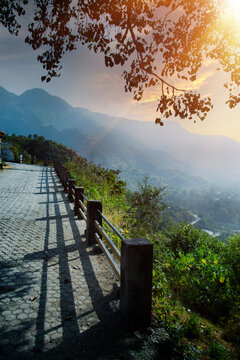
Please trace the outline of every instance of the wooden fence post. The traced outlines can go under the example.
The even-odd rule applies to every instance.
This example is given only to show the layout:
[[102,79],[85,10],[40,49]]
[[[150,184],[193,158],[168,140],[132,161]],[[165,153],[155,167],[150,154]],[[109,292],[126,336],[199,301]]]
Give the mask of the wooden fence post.
[[87,202],[87,224],[86,235],[87,245],[91,246],[97,243],[94,235],[96,232],[96,228],[94,222],[96,220],[98,221],[101,226],[102,224],[102,218],[98,211],[102,212],[102,204],[100,201],[96,201],[90,200],[88,201]]
[[65,170],[64,177],[64,192],[67,192],[68,190],[68,181],[70,178],[70,172],[67,170]]
[[76,216],[78,216],[79,219],[82,219],[82,217],[79,211],[79,200],[83,202],[84,201],[83,196],[84,192],[84,188],[82,187],[75,187],[75,197],[74,212]]
[[62,184],[63,186],[64,184],[65,170],[63,166],[61,166],[60,171],[60,180]]
[[32,165],[36,164],[36,155],[31,155],[31,163]]
[[61,171],[61,181],[64,188],[64,186],[65,180],[67,168],[64,166],[62,166]]
[[60,162],[55,161],[54,164],[55,170],[57,174],[57,175],[59,178],[60,180],[61,174],[61,167],[59,163]]
[[121,276],[120,299],[120,308],[126,322],[131,329],[134,330],[150,326],[151,322],[152,285],[153,246],[152,243],[146,239],[123,239],[121,247]]
[[63,166],[61,169],[61,182],[64,187],[65,175],[65,170]]
[[74,179],[68,179],[69,186],[68,199],[70,202],[73,202],[73,187],[76,183],[76,180]]

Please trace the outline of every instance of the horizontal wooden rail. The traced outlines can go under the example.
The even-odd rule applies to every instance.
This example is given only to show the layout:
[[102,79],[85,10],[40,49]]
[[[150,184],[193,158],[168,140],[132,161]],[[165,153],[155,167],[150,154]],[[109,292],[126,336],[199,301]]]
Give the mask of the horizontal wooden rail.
[[82,195],[85,200],[88,201],[88,199],[84,194]]
[[[13,161],[16,162],[23,163],[25,163],[23,164],[46,166],[50,167],[54,167],[54,160],[53,160],[49,158],[37,158],[35,155],[34,157],[30,155],[30,158],[29,156],[25,156],[21,154],[20,154],[19,158]],[[13,162],[12,161],[8,161],[11,162]]]
[[79,205],[81,206],[82,210],[86,215],[87,212],[87,207],[80,199],[79,201]]
[[114,272],[119,280],[120,280],[120,268],[118,267],[110,254],[110,253],[103,242],[100,237],[97,233],[95,233],[95,237],[97,241],[97,242],[101,248],[106,257]]
[[95,224],[96,228],[103,237],[107,243],[118,260],[120,261],[121,255],[119,250],[108,235],[100,224],[95,220]]
[[87,221],[87,217],[85,213],[80,209],[79,208],[80,215],[81,213],[82,218],[86,223]]
[[124,238],[120,233],[110,222],[100,211],[99,212],[101,216],[104,220],[110,227],[121,240],[124,240]]

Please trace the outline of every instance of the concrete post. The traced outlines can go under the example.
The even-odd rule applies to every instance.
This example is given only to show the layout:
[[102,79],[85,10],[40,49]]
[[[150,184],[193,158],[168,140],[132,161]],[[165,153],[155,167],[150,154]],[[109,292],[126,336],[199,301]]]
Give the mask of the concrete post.
[[76,183],[76,180],[74,179],[70,179],[68,180],[69,186],[68,200],[71,202],[73,202],[73,187]]
[[146,239],[126,239],[122,241],[121,250],[121,276],[120,299],[120,308],[125,320],[127,326],[134,330],[150,326],[151,322],[152,285],[153,246],[152,243]]
[[96,201],[90,200],[87,203],[87,224],[86,235],[87,245],[91,246],[97,243],[94,235],[96,233],[96,229],[94,223],[95,220],[97,220],[101,226],[102,224],[102,219],[98,211],[102,212],[102,204],[100,201]]
[[79,219],[83,219],[82,218],[79,211],[79,201],[80,199],[83,203],[84,198],[83,200],[84,188],[82,187],[75,187],[75,197],[74,212],[76,216],[78,216]]

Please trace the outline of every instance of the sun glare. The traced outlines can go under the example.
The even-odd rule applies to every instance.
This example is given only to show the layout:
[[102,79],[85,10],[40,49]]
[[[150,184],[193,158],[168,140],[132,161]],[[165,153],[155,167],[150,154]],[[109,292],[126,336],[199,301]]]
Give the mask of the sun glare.
[[240,12],[240,0],[228,0],[230,8],[234,11],[236,11]]
[[228,6],[231,13],[235,18],[240,20],[240,0],[227,0]]

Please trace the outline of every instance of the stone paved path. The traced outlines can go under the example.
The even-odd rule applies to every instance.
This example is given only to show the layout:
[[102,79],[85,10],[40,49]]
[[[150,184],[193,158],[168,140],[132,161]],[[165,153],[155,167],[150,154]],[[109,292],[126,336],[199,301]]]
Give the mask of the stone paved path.
[[117,308],[118,285],[114,276],[103,255],[95,255],[93,249],[86,247],[84,234],[85,230],[85,221],[75,219],[71,207],[52,168],[12,163],[11,168],[0,172],[0,359],[10,360],[15,359],[96,359],[98,353],[106,343],[106,337],[113,334],[112,325],[118,313]]

